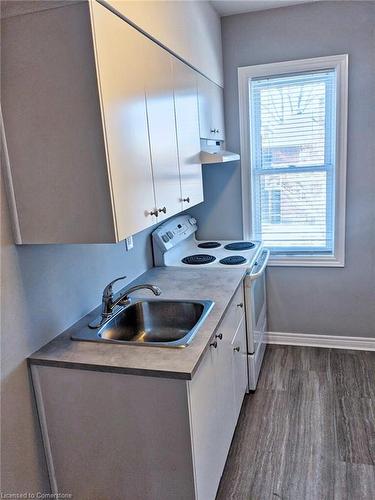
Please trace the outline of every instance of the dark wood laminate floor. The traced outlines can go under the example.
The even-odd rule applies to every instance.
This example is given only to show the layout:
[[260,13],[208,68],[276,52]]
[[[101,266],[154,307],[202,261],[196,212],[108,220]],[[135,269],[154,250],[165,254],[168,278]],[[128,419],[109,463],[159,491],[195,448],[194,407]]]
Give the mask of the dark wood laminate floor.
[[375,500],[375,352],[284,346],[268,346],[257,390],[254,394],[246,396],[219,489],[216,500]]

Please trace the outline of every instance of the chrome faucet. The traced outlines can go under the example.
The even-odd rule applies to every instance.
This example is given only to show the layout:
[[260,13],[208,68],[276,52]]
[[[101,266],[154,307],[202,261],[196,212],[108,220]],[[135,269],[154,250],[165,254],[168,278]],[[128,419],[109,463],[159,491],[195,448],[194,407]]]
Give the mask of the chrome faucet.
[[97,318],[89,324],[89,328],[98,328],[102,326],[113,314],[114,309],[117,305],[126,307],[125,306],[130,304],[131,300],[129,294],[142,289],[148,289],[152,291],[156,297],[162,293],[160,288],[154,285],[148,284],[144,284],[136,285],[127,290],[122,294],[121,294],[114,300],[113,288],[113,284],[117,282],[126,278],[126,276],[122,276],[112,281],[104,288],[102,298],[102,307],[101,316]]

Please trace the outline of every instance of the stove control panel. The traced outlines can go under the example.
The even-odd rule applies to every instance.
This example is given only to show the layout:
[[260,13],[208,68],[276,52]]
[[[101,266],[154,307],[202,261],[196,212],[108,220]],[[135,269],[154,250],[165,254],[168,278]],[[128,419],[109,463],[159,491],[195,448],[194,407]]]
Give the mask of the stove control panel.
[[163,253],[172,248],[195,233],[198,227],[196,219],[187,214],[185,215],[177,216],[162,224],[152,233],[154,247],[157,246],[159,250]]

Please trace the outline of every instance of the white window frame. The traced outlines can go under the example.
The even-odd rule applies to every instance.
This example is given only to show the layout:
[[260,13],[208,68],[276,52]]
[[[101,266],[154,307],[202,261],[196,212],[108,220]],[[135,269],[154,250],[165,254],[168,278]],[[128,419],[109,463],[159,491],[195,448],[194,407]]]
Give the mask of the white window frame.
[[241,153],[242,210],[243,214],[243,239],[252,239],[252,215],[254,209],[252,204],[251,195],[252,190],[251,181],[252,175],[250,134],[251,120],[249,92],[249,83],[253,78],[309,71],[336,69],[336,154],[335,177],[335,200],[334,249],[332,255],[315,254],[309,255],[271,255],[269,265],[278,266],[345,267],[345,224],[346,190],[347,138],[348,77],[348,54],[339,55],[250,66],[238,67],[239,108]]

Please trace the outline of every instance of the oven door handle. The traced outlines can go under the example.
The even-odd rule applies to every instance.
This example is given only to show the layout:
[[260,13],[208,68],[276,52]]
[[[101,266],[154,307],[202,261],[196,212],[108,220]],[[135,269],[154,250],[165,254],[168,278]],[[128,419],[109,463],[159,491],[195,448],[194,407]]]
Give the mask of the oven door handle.
[[254,280],[260,277],[261,275],[264,271],[267,265],[270,254],[270,250],[268,249],[266,249],[262,252],[266,254],[266,255],[264,258],[264,260],[260,270],[256,272],[252,273],[252,271],[249,275],[250,280]]

